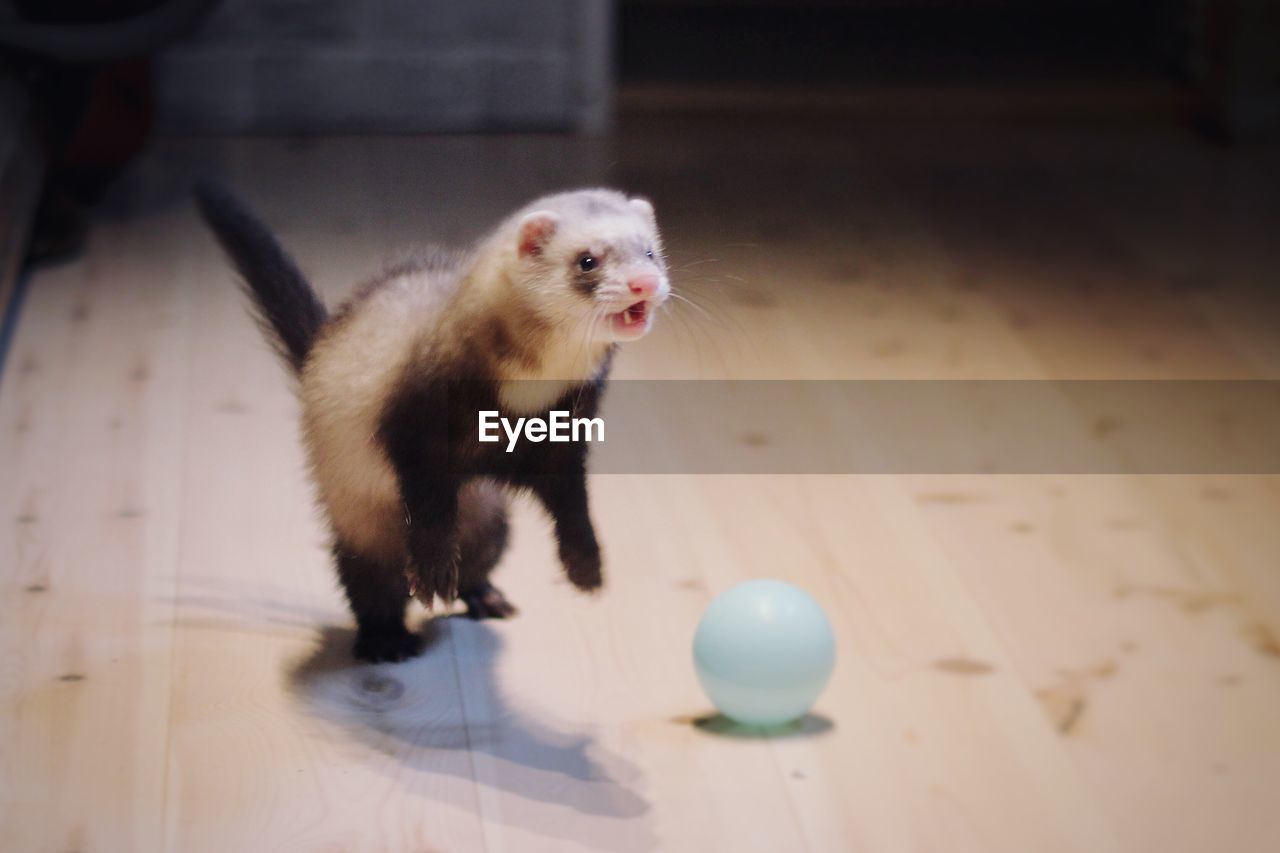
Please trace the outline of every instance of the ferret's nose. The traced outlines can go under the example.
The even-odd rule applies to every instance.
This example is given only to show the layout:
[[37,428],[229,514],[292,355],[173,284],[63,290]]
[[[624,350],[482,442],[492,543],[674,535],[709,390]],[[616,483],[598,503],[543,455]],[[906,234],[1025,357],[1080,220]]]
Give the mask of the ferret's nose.
[[633,277],[628,280],[628,284],[630,291],[634,294],[646,297],[650,297],[658,292],[660,285],[660,278],[655,274],[647,273]]

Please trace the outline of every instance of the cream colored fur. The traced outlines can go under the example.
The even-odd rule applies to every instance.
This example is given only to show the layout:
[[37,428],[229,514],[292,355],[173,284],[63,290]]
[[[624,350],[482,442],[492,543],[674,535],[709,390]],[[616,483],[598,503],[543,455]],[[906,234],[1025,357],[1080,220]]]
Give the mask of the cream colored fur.
[[369,555],[395,557],[403,553],[404,514],[395,473],[378,442],[379,425],[384,406],[421,337],[431,333],[450,294],[450,283],[436,274],[422,272],[393,280],[374,292],[344,322],[336,323],[316,345],[302,373],[300,395],[302,403],[304,437],[320,498],[340,539]]
[[[340,541],[370,556],[405,559],[405,514],[395,473],[377,438],[385,407],[409,366],[445,363],[481,319],[501,315],[514,335],[520,351],[495,365],[503,403],[517,413],[544,410],[568,385],[594,378],[611,343],[600,320],[606,312],[622,310],[633,296],[626,292],[625,276],[646,259],[632,259],[599,288],[592,304],[572,288],[565,272],[582,249],[601,252],[625,239],[632,245],[639,241],[661,250],[649,203],[609,191],[582,191],[543,198],[504,221],[457,270],[427,270],[403,274],[382,284],[324,329],[300,375],[304,436],[320,499]],[[520,219],[538,210],[552,210],[558,217],[558,229],[535,264],[519,257],[517,231]]]

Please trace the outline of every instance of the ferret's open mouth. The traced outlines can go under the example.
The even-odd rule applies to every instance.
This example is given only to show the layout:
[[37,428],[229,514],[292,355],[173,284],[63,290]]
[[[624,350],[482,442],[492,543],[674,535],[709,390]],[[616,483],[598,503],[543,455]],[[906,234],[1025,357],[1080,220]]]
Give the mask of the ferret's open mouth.
[[626,332],[640,332],[646,330],[650,319],[649,303],[645,301],[640,301],[633,304],[624,310],[610,315],[611,321],[615,329]]

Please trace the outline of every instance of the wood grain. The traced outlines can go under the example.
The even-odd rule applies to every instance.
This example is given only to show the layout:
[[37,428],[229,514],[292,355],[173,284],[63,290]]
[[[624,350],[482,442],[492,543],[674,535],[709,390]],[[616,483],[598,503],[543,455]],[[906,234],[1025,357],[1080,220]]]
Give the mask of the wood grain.
[[[915,120],[873,128],[838,119],[771,124],[649,119],[626,120],[619,135],[598,140],[541,136],[163,142],[115,196],[82,261],[35,274],[0,389],[0,843],[5,850],[1163,850],[1269,851],[1280,828],[1272,797],[1280,763],[1275,721],[1280,715],[1280,479],[1260,476],[594,476],[593,508],[607,554],[607,591],[583,598],[561,580],[545,518],[522,500],[499,582],[523,612],[503,625],[430,616],[428,654],[406,665],[358,666],[349,659],[350,620],[334,582],[298,445],[291,385],[248,320],[226,269],[180,191],[189,168],[214,163],[264,212],[327,296],[342,294],[400,245],[466,239],[537,192],[574,184],[611,183],[654,198],[686,304],[619,359],[619,377],[866,379],[1276,378],[1280,373],[1276,153],[1214,150],[1171,127],[968,126]],[[689,643],[700,611],[720,589],[758,575],[791,579],[825,603],[839,643],[833,682],[810,716],[768,739],[712,716],[689,664]]]

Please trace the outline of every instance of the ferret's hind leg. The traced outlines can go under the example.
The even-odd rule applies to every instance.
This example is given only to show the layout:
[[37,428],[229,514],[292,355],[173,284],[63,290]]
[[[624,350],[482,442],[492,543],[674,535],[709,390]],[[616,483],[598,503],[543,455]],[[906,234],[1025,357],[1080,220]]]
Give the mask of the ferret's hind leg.
[[468,617],[475,620],[491,618],[505,619],[516,615],[517,610],[489,580],[492,571],[502,556],[508,544],[507,498],[501,487],[490,482],[471,483],[461,491],[458,517],[459,597],[465,605]]
[[400,661],[419,655],[423,648],[423,637],[406,629],[404,615],[409,595],[409,587],[403,560],[369,557],[339,543],[334,549],[339,576],[357,622],[357,633],[353,653],[358,659],[370,662]]

